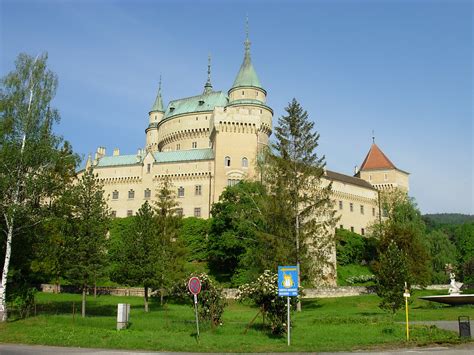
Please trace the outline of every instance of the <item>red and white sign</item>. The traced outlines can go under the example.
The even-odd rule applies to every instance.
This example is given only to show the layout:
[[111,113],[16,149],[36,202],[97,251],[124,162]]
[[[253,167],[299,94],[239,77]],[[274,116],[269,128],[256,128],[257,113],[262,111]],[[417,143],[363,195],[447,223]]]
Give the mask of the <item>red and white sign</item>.
[[194,295],[196,295],[200,293],[201,289],[201,283],[198,277],[193,277],[189,279],[188,284],[188,288],[190,292]]

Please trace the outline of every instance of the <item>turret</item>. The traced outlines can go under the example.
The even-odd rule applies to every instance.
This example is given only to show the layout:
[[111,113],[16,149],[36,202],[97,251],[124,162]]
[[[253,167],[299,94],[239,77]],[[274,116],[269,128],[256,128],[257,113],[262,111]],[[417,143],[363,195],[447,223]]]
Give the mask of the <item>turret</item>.
[[248,21],[247,23],[247,35],[244,43],[245,47],[245,53],[243,62],[231,88],[228,92],[229,100],[229,104],[236,104],[240,102],[245,103],[251,103],[253,102],[261,104],[265,104],[266,100],[266,92],[262,86],[251,61],[250,50],[250,43],[248,35]]
[[158,132],[158,123],[163,119],[165,112],[161,92],[161,77],[160,75],[159,89],[156,98],[152,107],[149,113],[149,127],[145,130],[146,134],[146,144],[147,150],[153,150],[151,151],[157,150]]

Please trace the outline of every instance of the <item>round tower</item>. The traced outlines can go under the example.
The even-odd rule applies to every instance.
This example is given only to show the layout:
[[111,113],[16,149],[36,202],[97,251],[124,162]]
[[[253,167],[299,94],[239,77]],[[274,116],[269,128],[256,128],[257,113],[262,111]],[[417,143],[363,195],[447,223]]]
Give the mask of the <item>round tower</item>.
[[154,151],[158,150],[158,123],[163,119],[165,112],[161,92],[161,76],[160,78],[159,87],[157,95],[153,105],[149,113],[149,125],[145,131],[146,135],[146,146],[148,151]]

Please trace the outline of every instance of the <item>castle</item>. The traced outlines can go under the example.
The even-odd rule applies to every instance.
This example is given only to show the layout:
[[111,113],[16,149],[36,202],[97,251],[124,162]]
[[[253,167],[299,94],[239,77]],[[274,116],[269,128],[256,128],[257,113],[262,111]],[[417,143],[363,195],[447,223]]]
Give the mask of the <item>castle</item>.
[[[176,196],[180,205],[178,212],[184,216],[209,218],[212,204],[217,201],[225,186],[231,186],[244,179],[256,178],[256,157],[261,148],[268,145],[272,129],[273,110],[266,104],[267,92],[262,85],[251,62],[250,43],[247,35],[243,62],[231,87],[227,92],[214,91],[211,81],[209,62],[207,81],[201,94],[171,101],[164,107],[161,90],[161,79],[156,99],[149,113],[145,149],[140,149],[134,155],[121,155],[117,148],[108,157],[104,148],[99,146],[93,160],[90,155],[85,167],[93,167],[104,188],[112,214],[117,217],[133,216],[147,199],[153,201],[162,177],[169,177],[176,190]],[[327,183],[332,182],[334,206],[340,218],[337,226],[364,235],[369,225],[379,218],[378,191],[396,187],[408,191],[408,173],[396,168],[374,142],[359,170],[352,176],[326,170],[324,178]]]

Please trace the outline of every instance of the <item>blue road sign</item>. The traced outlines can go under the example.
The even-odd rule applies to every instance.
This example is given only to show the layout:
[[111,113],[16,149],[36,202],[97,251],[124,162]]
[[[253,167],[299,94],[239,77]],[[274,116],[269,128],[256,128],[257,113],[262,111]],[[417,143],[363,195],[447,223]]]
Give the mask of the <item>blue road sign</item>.
[[297,266],[278,266],[278,296],[298,296],[298,271]]

